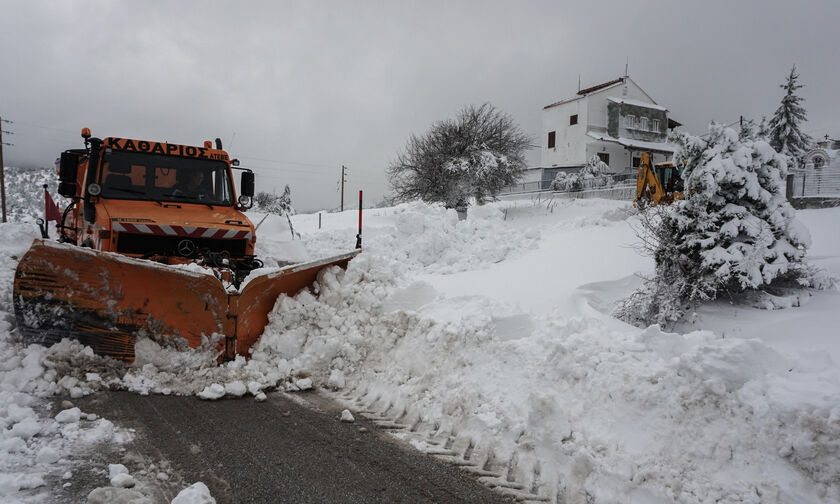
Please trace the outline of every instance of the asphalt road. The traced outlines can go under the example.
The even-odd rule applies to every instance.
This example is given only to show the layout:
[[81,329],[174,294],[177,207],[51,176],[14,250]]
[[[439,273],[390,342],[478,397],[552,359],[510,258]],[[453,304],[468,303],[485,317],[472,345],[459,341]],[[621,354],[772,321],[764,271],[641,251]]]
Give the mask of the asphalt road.
[[[196,398],[153,395],[143,396],[125,392],[103,392],[74,402],[86,413],[96,413],[123,427],[135,429],[135,439],[125,450],[103,446],[103,452],[87,461],[88,465],[98,465],[107,471],[107,463],[124,463],[133,473],[152,464],[165,468],[172,477],[167,481],[157,481],[153,471],[143,485],[155,485],[155,498],[166,503],[182,488],[197,481],[205,482],[218,504],[284,503],[509,503],[513,501],[491,491],[457,468],[398,444],[358,415],[355,423],[343,423],[338,420],[340,409],[333,403],[312,393],[291,397],[281,393],[270,394],[267,401],[259,403],[250,398],[204,402]],[[72,502],[82,502],[92,489],[109,484],[101,472],[82,467],[75,471],[74,484],[64,496]]]

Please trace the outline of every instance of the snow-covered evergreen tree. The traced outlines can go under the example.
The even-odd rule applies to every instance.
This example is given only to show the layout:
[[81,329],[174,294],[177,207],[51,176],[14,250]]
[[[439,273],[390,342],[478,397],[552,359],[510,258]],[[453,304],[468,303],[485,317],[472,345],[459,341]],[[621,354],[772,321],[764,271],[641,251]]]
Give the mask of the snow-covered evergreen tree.
[[739,140],[753,140],[757,138],[757,125],[753,119],[742,121],[739,134]]
[[555,178],[552,182],[551,189],[558,191],[577,191],[587,189],[609,187],[613,183],[612,176],[608,173],[609,167],[595,154],[578,173],[574,173],[558,172]]
[[672,137],[682,147],[674,162],[686,166],[683,173],[688,198],[667,207],[660,207],[656,218],[647,220],[645,241],[655,260],[656,276],[634,297],[621,314],[626,318],[638,317],[641,321],[666,323],[683,317],[685,307],[700,301],[713,299],[724,293],[731,295],[748,290],[762,289],[780,281],[802,279],[809,274],[803,260],[811,239],[807,229],[796,220],[794,210],[785,197],[786,159],[763,140],[740,139],[734,130],[713,124],[706,138],[681,133]]
[[785,94],[769,125],[770,130],[769,137],[770,143],[776,151],[789,157],[797,163],[803,154],[808,150],[812,140],[809,136],[800,130],[800,124],[807,121],[805,109],[801,104],[804,100],[795,93],[804,86],[797,83],[798,75],[794,64],[785,83],[779,86],[785,90]]
[[468,106],[461,110],[455,119],[435,123],[424,136],[411,135],[405,150],[389,166],[388,173],[395,201],[406,201],[419,198],[431,202],[442,202],[449,208],[465,209],[473,197],[479,202],[498,193],[502,188],[515,182],[525,169],[525,153],[531,142],[530,138],[520,129],[511,116],[500,111],[490,104],[486,103],[480,106]]
[[756,131],[756,138],[766,140],[768,140],[770,135],[770,129],[767,123],[766,116],[762,116],[761,122],[758,125]]

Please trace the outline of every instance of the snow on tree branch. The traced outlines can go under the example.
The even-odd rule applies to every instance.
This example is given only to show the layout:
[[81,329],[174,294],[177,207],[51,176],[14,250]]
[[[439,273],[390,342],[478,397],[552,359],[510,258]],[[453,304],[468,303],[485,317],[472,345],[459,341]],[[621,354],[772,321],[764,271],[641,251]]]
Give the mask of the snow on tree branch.
[[804,86],[796,83],[799,77],[794,64],[785,83],[779,86],[787,91],[769,124],[769,142],[776,151],[789,157],[797,163],[805,152],[809,149],[812,142],[811,137],[800,130],[800,124],[807,121],[806,111],[801,103],[805,100],[796,94],[796,91]]
[[642,215],[641,235],[644,244],[642,248],[655,258],[656,275],[618,311],[623,318],[642,323],[668,323],[684,316],[688,307],[697,302],[714,299],[723,294],[731,296],[749,290],[760,290],[779,283],[808,284],[811,272],[804,262],[806,250],[810,245],[810,232],[796,219],[795,211],[785,197],[786,157],[776,152],[765,140],[741,139],[734,130],[713,124],[706,138],[680,133],[672,138],[682,148],[675,156],[675,163],[683,165],[687,199]]
[[430,202],[442,202],[449,208],[466,208],[471,198],[481,202],[493,196],[506,186],[515,183],[525,168],[525,151],[529,148],[531,140],[519,127],[509,115],[501,112],[488,102],[480,106],[468,106],[462,109],[454,119],[437,122],[422,136],[411,135],[405,148],[389,166],[388,174],[395,201],[405,201],[420,199]]

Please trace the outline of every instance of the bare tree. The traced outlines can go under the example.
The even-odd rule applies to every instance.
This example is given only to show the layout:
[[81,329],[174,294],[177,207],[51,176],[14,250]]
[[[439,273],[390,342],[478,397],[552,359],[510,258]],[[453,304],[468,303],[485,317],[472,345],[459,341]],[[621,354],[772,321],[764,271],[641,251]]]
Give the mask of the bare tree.
[[479,203],[495,195],[505,186],[515,183],[525,168],[525,153],[532,141],[519,127],[510,115],[500,111],[490,104],[486,103],[480,106],[467,106],[460,111],[454,120],[447,120],[435,123],[423,136],[411,135],[405,148],[390,165],[388,169],[389,180],[396,201],[419,199],[431,202],[442,202],[449,208],[465,209],[473,196]]

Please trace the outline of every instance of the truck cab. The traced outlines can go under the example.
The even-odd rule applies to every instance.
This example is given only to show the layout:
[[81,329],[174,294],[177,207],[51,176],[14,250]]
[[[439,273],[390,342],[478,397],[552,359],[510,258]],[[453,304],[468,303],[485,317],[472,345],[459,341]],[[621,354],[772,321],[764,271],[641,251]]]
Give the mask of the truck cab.
[[253,223],[242,213],[250,207],[254,184],[251,170],[243,171],[240,186],[243,194],[237,197],[232,170],[239,167],[236,160],[231,161],[218,140],[215,147],[207,140],[202,147],[110,137],[101,140],[90,137],[89,130],[83,129],[86,148],[64,151],[59,162],[60,195],[73,199],[59,224],[60,240],[102,251],[149,259],[168,264],[200,262],[213,266],[253,260],[255,236]]

